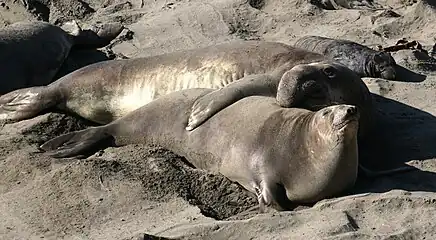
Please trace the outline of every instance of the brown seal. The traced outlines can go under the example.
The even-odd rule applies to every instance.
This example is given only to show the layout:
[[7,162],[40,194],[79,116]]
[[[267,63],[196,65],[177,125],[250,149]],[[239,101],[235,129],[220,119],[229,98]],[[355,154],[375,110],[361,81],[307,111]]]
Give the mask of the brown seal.
[[[142,58],[123,60],[112,60],[92,64],[77,70],[61,78],[49,85],[17,90],[0,97],[0,120],[20,120],[36,116],[42,110],[53,107],[77,114],[84,118],[98,123],[105,124],[119,118],[161,96],[182,89],[201,87],[218,89],[235,82],[244,87],[239,89],[251,94],[276,95],[280,79],[291,81],[281,86],[292,86],[292,82],[299,82],[294,87],[279,97],[281,103],[288,107],[317,105],[318,108],[338,102],[356,105],[363,108],[364,116],[369,108],[358,102],[368,102],[365,85],[351,70],[345,71],[342,65],[328,62],[318,63],[309,68],[307,73],[304,64],[325,61],[322,55],[275,42],[251,41],[236,41],[218,45]],[[223,104],[232,104],[235,94],[227,94],[228,102]]]
[[49,84],[67,57],[72,47],[83,48],[96,48],[101,47],[109,43],[122,30],[121,25],[107,25],[98,32],[87,30],[82,30],[77,23],[73,21],[65,25],[67,30],[43,21],[23,21],[8,25],[0,30],[0,71],[2,74],[2,80],[0,83],[0,94],[4,94],[13,90],[26,87],[37,86]]
[[220,173],[238,183],[258,197],[261,210],[265,204],[280,210],[292,209],[294,203],[312,203],[338,194],[354,185],[357,175],[358,164],[357,135],[359,114],[356,106],[346,105],[337,105],[324,108],[316,112],[298,108],[281,108],[273,97],[253,96],[242,99],[222,110],[193,131],[185,131],[191,106],[196,99],[212,91],[209,89],[189,89],[176,92],[163,96],[109,124],[62,135],[43,144],[40,148],[55,157],[71,157],[97,150],[96,146],[106,143],[106,146],[120,146],[133,143],[154,144],[159,145],[185,157],[194,167]]
[[304,36],[296,41],[294,45],[296,47],[319,53],[337,61],[342,63],[355,72],[361,77],[365,77],[382,78],[390,80],[395,80],[396,76],[396,63],[392,56],[388,52],[378,51],[352,41],[341,39],[335,39],[317,36]]
[[367,87],[361,79],[350,69],[339,63],[328,61],[322,61],[313,63],[296,65],[288,71],[283,74],[269,74],[249,76],[210,93],[196,100],[192,108],[192,111],[186,129],[193,130],[217,112],[242,98],[249,96],[256,95],[276,96],[277,103],[283,107],[299,107],[314,111],[330,105],[339,104],[348,104],[358,106],[361,116],[359,136],[364,136],[371,127],[372,123],[373,107],[371,95]]

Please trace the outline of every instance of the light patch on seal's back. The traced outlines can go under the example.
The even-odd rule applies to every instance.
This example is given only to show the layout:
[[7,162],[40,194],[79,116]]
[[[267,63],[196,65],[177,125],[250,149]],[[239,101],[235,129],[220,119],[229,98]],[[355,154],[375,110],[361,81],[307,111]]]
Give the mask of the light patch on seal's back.
[[151,83],[147,84],[144,87],[141,81],[134,81],[128,89],[124,90],[124,94],[120,98],[116,100],[111,102],[111,108],[115,110],[116,116],[114,117],[118,118],[123,116],[130,112],[135,110],[152,101],[156,98],[156,90],[155,84]]
[[195,69],[191,69],[186,66],[170,66],[160,67],[144,72],[140,72],[136,73],[135,80],[131,80],[129,83],[119,87],[118,92],[120,97],[111,103],[111,108],[121,116],[138,108],[148,103],[161,96],[180,90],[194,88],[211,88],[218,89],[238,79],[244,77],[245,73],[244,69],[240,68],[237,64],[224,61],[205,61],[201,62],[202,66]]

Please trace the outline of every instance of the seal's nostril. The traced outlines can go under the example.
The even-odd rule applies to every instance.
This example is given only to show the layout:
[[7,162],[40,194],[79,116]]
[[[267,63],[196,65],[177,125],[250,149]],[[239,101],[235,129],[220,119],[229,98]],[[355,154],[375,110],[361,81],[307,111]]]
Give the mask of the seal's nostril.
[[351,107],[347,109],[347,114],[352,114],[356,113],[356,108],[355,107]]

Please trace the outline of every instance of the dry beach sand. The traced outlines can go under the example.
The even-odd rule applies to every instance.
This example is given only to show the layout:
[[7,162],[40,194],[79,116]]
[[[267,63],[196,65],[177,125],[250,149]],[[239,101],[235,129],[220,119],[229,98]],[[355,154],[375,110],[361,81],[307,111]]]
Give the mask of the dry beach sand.
[[394,58],[404,68],[399,81],[388,81],[381,79],[364,79],[373,93],[378,109],[378,123],[368,152],[362,153],[365,162],[374,169],[386,169],[407,164],[417,167],[416,171],[371,179],[361,175],[355,188],[341,197],[323,200],[312,207],[301,207],[295,211],[258,214],[251,209],[257,205],[256,199],[237,185],[220,176],[192,168],[180,157],[160,148],[137,145],[106,149],[86,159],[53,159],[38,152],[37,146],[55,136],[93,124],[62,113],[48,113],[29,120],[3,126],[0,133],[0,239],[160,239],[216,239],[436,239],[436,117],[436,59],[431,56],[436,40],[436,0],[338,0],[329,5],[338,8],[327,10],[315,6],[316,0],[205,0],[32,0],[28,11],[19,0],[0,1],[0,22],[2,26],[21,20],[39,19],[59,24],[75,19],[83,26],[119,22],[125,26],[124,32],[108,46],[97,51],[72,50],[58,77],[90,63],[112,58],[132,58],[215,44],[238,39],[255,39],[275,41],[291,44],[298,38],[307,34],[348,39],[373,47],[393,45],[402,38],[419,41],[428,53],[410,49],[393,53]]

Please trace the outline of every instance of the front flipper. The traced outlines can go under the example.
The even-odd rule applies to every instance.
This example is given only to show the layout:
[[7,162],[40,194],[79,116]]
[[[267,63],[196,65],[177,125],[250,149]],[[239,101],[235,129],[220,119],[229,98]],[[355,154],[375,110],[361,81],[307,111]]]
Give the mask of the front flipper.
[[68,133],[52,139],[40,146],[40,149],[46,152],[50,156],[58,158],[72,157],[82,155],[87,155],[98,150],[102,147],[107,147],[113,145],[113,137],[105,131],[103,127],[92,127],[87,129],[79,131]]
[[264,182],[260,189],[255,189],[259,204],[259,213],[266,213],[266,207],[271,207],[278,211],[290,210],[295,209],[296,205],[290,201],[287,197],[285,188],[281,184],[270,182],[272,183],[268,183]]
[[31,87],[29,88],[19,89],[0,96],[0,120],[11,122],[18,121],[34,117],[40,112],[45,109],[50,107],[56,105],[60,99],[55,94],[51,94],[51,91],[46,87]]
[[186,130],[190,131],[194,129],[218,112],[223,109],[241,99],[250,96],[258,95],[269,96],[275,96],[277,91],[278,81],[270,75],[263,74],[261,75],[249,75],[226,86],[220,89],[216,90],[201,97],[194,102],[187,124]]

